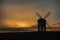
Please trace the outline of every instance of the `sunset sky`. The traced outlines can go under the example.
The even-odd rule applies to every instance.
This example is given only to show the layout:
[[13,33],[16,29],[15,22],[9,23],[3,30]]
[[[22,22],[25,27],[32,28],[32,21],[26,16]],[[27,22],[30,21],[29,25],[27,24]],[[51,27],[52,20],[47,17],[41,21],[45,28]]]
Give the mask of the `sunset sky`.
[[[56,23],[60,22],[60,7],[59,3],[60,5],[60,0],[3,0],[2,10],[3,12],[2,11],[3,15],[3,19],[2,19],[5,25],[13,26],[17,25],[18,26],[24,26],[22,27],[26,26],[30,26],[29,27],[33,25],[36,25],[37,23],[37,21],[39,18],[36,14],[37,11],[42,17],[45,17],[48,12],[50,11],[52,13],[47,17],[46,21],[47,19],[48,23],[54,23],[58,22]],[[33,8],[35,9],[32,9]]]

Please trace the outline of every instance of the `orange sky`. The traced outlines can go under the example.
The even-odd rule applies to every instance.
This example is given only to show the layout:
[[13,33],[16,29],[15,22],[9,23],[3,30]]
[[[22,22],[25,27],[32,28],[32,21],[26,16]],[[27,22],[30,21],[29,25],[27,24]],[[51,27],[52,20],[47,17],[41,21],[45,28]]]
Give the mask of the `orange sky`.
[[18,28],[23,27],[30,27],[34,25],[36,25],[36,23],[31,21],[20,21],[12,20],[8,19],[10,20],[5,20],[3,21],[5,25],[6,25],[13,28],[17,28],[20,27]]
[[[22,27],[20,26],[25,27],[23,26],[27,27],[25,26],[29,27],[33,25],[37,24],[37,21],[39,17],[36,15],[36,11],[40,13],[39,14],[43,17],[45,17],[48,12],[44,11],[42,10],[44,9],[38,10],[39,9],[33,10],[32,7],[26,6],[27,7],[23,6],[17,6],[13,5],[15,6],[11,5],[4,5],[6,6],[2,9],[6,9],[4,10],[3,10],[5,14],[4,19],[5,17],[4,22],[5,24],[12,27],[16,26],[20,27],[18,26]],[[47,19],[50,23],[50,20],[48,20],[52,18],[51,17],[53,17],[53,15],[49,15],[51,16],[47,18],[49,19]],[[52,22],[54,22],[53,20]]]
[[[6,23],[4,24],[12,27],[15,26],[21,27],[20,26],[24,27],[25,26],[29,27],[33,25],[36,25],[37,23],[38,18],[40,18],[36,15],[36,11],[40,13],[39,14],[43,17],[45,17],[48,12],[50,11],[51,13],[51,15],[46,18],[48,19],[46,19],[49,23],[50,24],[51,23],[60,22],[59,17],[58,19],[56,15],[58,14],[56,13],[55,13],[57,9],[54,9],[58,7],[55,6],[55,2],[53,0],[52,2],[50,1],[46,2],[48,1],[42,1],[41,3],[41,1],[37,3],[33,2],[35,3],[32,2],[32,5],[30,1],[29,5],[28,2],[25,6],[24,4],[18,5],[20,4],[15,5],[8,3],[6,3],[4,4],[2,10],[3,8],[3,14],[4,12],[3,16],[4,14],[3,18],[3,22]],[[33,10],[32,8],[37,8]],[[51,3],[50,4],[50,2],[51,2]],[[46,5],[46,3],[47,3],[47,4]],[[53,3],[53,4],[52,5],[52,3]],[[56,5],[57,5],[57,4],[56,3]]]

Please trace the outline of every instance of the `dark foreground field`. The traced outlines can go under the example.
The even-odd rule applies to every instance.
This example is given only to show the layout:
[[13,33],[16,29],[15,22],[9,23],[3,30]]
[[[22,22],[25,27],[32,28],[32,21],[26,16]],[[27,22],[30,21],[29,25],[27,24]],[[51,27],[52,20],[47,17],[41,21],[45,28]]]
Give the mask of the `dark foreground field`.
[[[15,39],[19,40],[19,39],[24,39],[25,40],[25,39],[28,39],[29,40],[29,39],[40,39],[41,40],[43,37],[44,39],[50,38],[51,39],[51,38],[58,37],[58,35],[60,34],[59,32],[58,35],[57,35],[57,33],[54,32],[52,34],[51,32],[37,32],[37,31],[34,31],[34,32],[5,32],[5,33],[0,33],[0,40],[2,37],[3,39],[8,39],[8,40],[13,38],[15,40]],[[56,35],[57,35],[57,36]],[[59,38],[60,38],[60,37]]]
[[[48,28],[46,29],[47,30],[46,32],[37,32],[37,28],[22,28],[20,29],[20,28],[17,28],[17,29],[10,29],[10,30],[8,30],[6,29],[6,30],[2,30],[0,31],[0,40],[2,37],[3,39],[8,39],[8,40],[14,38],[14,40],[17,39],[18,40],[18,39],[24,39],[25,40],[25,39],[28,39],[28,40],[30,39],[33,38],[34,40],[36,38],[38,39],[39,38],[39,39],[46,38],[47,39],[47,38],[54,38],[54,37],[57,37],[60,33],[58,33],[58,35],[57,35],[57,33],[54,33],[59,31],[60,32],[60,28]],[[52,32],[54,32],[52,33]],[[53,36],[53,35],[55,35]],[[56,35],[57,35],[57,36]]]
[[[37,28],[0,28],[0,33],[11,33],[22,32],[37,32]],[[50,27],[52,28],[46,28],[46,32],[55,32],[58,31],[56,32],[60,31],[60,28],[56,28]]]

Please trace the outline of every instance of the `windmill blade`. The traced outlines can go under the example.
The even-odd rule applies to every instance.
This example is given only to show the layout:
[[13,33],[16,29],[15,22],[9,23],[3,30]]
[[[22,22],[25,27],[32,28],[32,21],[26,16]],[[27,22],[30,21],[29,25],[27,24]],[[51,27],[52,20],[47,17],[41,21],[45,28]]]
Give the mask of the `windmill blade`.
[[51,26],[47,23],[45,23],[48,25],[49,28]]
[[43,18],[46,19],[50,14],[50,12],[48,12],[48,14]]
[[47,21],[46,24],[47,24],[50,29],[51,27],[48,23]]
[[48,25],[48,28],[52,28],[49,24],[45,23]]
[[[36,14],[41,18],[42,18],[37,11]],[[34,11],[34,8],[32,8],[33,9]],[[37,9],[35,9],[35,10],[36,10]]]
[[37,15],[42,18],[39,14],[40,13],[36,12]]

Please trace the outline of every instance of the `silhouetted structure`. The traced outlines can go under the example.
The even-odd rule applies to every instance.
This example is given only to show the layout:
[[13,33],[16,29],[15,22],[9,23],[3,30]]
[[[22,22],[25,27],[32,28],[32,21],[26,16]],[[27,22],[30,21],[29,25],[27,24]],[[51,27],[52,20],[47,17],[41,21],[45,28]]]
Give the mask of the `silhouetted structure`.
[[46,24],[49,26],[46,22],[46,20],[45,19],[49,16],[50,12],[43,18],[36,12],[36,13],[40,18],[38,20],[38,32],[42,31],[46,31]]
[[38,20],[38,32],[41,31],[46,31],[46,20],[45,20],[41,18]]

